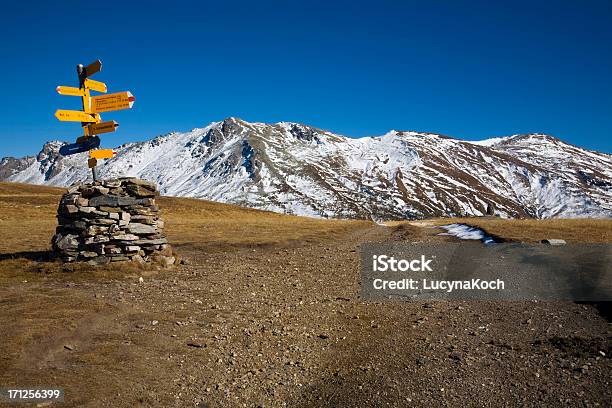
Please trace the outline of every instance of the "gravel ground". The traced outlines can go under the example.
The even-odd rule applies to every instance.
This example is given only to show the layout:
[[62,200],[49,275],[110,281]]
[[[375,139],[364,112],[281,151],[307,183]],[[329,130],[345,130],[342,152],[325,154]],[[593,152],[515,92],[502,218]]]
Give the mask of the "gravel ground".
[[341,239],[305,245],[293,244],[208,249],[197,245],[182,245],[177,248],[187,262],[174,270],[143,274],[142,283],[137,276],[96,279],[48,278],[43,281],[13,282],[0,287],[0,386],[53,386],[66,388],[66,406],[91,407],[278,407],[476,406],[480,407],[519,406],[612,406],[611,326],[594,306],[574,303],[508,302],[370,302],[359,299],[359,244],[363,242],[397,240],[442,242],[450,238],[437,237],[417,226],[387,227],[371,225],[348,232]]

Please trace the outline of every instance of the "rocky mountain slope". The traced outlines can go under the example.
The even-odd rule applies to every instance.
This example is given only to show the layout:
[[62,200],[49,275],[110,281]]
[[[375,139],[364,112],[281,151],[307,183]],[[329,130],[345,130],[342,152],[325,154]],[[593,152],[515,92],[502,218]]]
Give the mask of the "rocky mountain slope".
[[[118,155],[99,166],[101,177],[135,176],[157,182],[163,195],[195,197],[281,212],[324,217],[394,219],[448,216],[482,215],[493,205],[497,214],[507,217],[612,217],[612,156],[575,147],[550,136],[540,134],[518,135],[475,142],[468,142],[428,133],[392,131],[382,136],[353,139],[304,125],[284,122],[274,124],[248,123],[235,117],[184,133],[172,133],[143,142],[126,144],[117,148]],[[90,177],[85,154],[63,157],[58,152],[64,142],[47,142],[37,157],[5,158],[0,161],[0,180],[62,186],[86,180]]]

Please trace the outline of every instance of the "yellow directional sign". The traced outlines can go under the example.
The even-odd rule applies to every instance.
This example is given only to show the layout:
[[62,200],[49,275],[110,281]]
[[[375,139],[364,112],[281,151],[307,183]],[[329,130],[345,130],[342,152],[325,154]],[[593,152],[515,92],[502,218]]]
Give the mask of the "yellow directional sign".
[[58,93],[62,95],[77,96],[83,96],[85,95],[84,90],[79,88],[66,86],[58,86],[56,89]]
[[91,111],[97,113],[118,110],[133,108],[132,107],[136,98],[128,91],[127,92],[123,92],[97,96],[91,97]]
[[104,122],[88,125],[88,135],[96,135],[104,133],[114,132],[119,125],[116,121],[108,121]]
[[105,83],[93,80],[87,78],[87,79],[84,80],[84,84],[86,88],[99,92],[104,93],[108,92],[107,91],[107,87]]
[[90,155],[90,159],[109,159],[114,157],[117,153],[111,149],[100,149],[98,150],[91,150],[89,151]]
[[96,61],[90,64],[86,67],[84,69],[86,76],[87,77],[88,77],[100,71],[101,71],[102,63],[100,60],[96,60]]
[[55,117],[61,121],[71,121],[78,122],[95,123],[96,119],[94,115],[88,114],[82,111],[66,110],[56,110]]
[[[77,64],[77,72],[79,87],[57,86],[56,91],[62,95],[80,96],[82,100],[82,111],[68,110],[57,110],[54,116],[61,121],[67,121],[80,122],[83,129],[83,136],[78,137],[76,143],[65,145],[60,149],[60,154],[67,156],[89,151],[88,167],[92,169],[93,180],[97,180],[96,166],[99,159],[109,159],[114,157],[117,153],[110,149],[98,149],[101,143],[98,134],[114,132],[118,126],[118,122],[112,121],[103,122],[99,113],[132,108],[135,98],[130,92],[107,94],[107,87],[105,83],[89,79],[94,74],[102,70],[102,62],[98,60],[85,67],[81,64]],[[91,96],[92,91],[103,93],[104,95]]]

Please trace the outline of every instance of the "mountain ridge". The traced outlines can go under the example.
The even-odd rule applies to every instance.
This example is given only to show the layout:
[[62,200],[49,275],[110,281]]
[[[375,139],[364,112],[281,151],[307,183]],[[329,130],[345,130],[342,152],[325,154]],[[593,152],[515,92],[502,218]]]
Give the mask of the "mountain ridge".
[[[351,138],[295,122],[251,123],[231,117],[188,132],[173,132],[142,142],[127,143],[116,148],[118,155],[99,166],[101,177],[136,176],[157,182],[162,194],[202,198],[280,212],[322,217],[391,219],[422,218],[436,216],[480,216],[494,206],[497,214],[504,217],[612,217],[612,155],[580,148],[549,135],[534,133],[493,138],[480,141],[466,141],[435,133],[391,130],[382,136]],[[87,180],[86,153],[62,158],[58,152],[64,141],[49,141],[37,156],[0,159],[0,180],[64,186]]]

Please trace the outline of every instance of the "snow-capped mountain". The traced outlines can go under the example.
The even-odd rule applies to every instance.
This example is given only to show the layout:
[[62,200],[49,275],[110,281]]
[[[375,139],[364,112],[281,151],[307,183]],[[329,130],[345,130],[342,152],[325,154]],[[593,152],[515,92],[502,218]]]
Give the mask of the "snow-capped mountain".
[[[249,123],[233,117],[187,133],[172,133],[143,142],[127,144],[116,148],[118,155],[98,167],[101,178],[135,176],[157,182],[163,195],[195,197],[281,212],[324,217],[392,219],[446,216],[482,215],[494,206],[496,214],[507,217],[612,217],[612,155],[590,151],[570,145],[550,136],[540,134],[518,135],[475,142],[469,142],[429,133],[392,131],[382,136],[353,139],[296,123],[283,122],[274,124]],[[58,154],[63,142],[47,142],[37,157],[5,158],[0,161],[0,180],[62,186],[87,180],[90,176],[85,153],[64,157]]]

